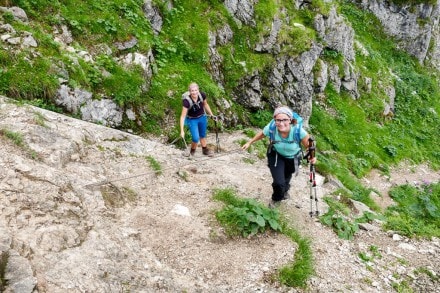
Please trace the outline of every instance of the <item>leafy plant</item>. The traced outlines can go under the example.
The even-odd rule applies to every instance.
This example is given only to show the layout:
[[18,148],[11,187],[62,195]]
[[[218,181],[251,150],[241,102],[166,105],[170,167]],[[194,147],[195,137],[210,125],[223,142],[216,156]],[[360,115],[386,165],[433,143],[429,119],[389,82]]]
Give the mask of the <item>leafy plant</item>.
[[384,219],[384,217],[383,216],[366,211],[366,212],[363,213],[361,217],[357,218],[356,221],[358,223],[370,223],[375,219]]
[[[228,235],[233,236],[240,235],[244,237],[252,236],[258,233],[262,233],[269,229],[276,231],[282,231],[278,212],[274,209],[267,208],[253,199],[240,199],[236,198],[224,208],[216,213],[216,216],[219,221],[225,228]],[[223,201],[231,199],[232,190],[225,190],[223,191],[219,191],[214,195],[214,199]]]
[[353,223],[348,220],[340,215],[339,215],[333,210],[329,210],[327,213],[320,217],[320,221],[324,224],[328,226],[332,227],[335,232],[340,238],[348,240],[352,240],[354,238],[354,234],[359,230],[358,223]]
[[349,208],[350,204],[350,198],[353,197],[349,195],[345,189],[338,189],[332,194],[338,198],[338,199],[331,197],[324,197],[323,199],[329,207],[328,212],[322,216],[320,219],[322,223],[332,228],[337,234],[340,238],[349,240],[353,239],[356,232],[359,231],[359,223],[367,223],[372,221],[375,219],[384,219],[381,215],[370,212],[364,212],[360,217],[351,219],[350,217],[351,209]]

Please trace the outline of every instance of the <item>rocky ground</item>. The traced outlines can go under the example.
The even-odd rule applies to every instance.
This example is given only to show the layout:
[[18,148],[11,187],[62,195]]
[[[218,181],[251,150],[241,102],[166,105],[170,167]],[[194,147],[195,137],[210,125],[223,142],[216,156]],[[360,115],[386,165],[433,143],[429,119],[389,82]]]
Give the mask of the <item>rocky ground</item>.
[[[297,246],[282,235],[271,233],[248,239],[230,239],[225,236],[215,220],[214,214],[223,204],[212,199],[213,191],[218,188],[233,188],[239,196],[254,198],[266,204],[270,200],[271,180],[265,161],[239,149],[238,140],[246,137],[240,132],[220,134],[221,151],[213,158],[203,157],[199,149],[193,161],[183,157],[181,150],[156,138],[147,139],[27,106],[18,106],[2,99],[0,103],[0,219],[0,241],[1,263],[6,265],[4,276],[6,283],[5,292],[394,292],[392,284],[400,284],[401,288],[413,288],[414,292],[439,292],[439,266],[440,239],[422,240],[408,239],[389,231],[381,231],[379,223],[358,232],[354,240],[342,240],[330,229],[309,216],[308,170],[304,167],[294,181],[290,200],[283,202],[279,209],[302,235],[310,239],[314,255],[316,273],[310,280],[307,289],[288,288],[268,281],[267,276],[292,260]],[[386,192],[395,184],[440,180],[440,175],[425,166],[402,165],[392,170],[389,178],[374,171],[363,181],[381,194],[375,198],[383,208],[392,203]],[[318,176],[318,194],[320,198],[334,191],[336,186]],[[160,164],[163,173],[157,175],[149,163],[152,159]],[[372,255],[369,262],[361,261],[360,254]],[[216,137],[211,133],[207,139],[213,143]],[[327,208],[320,202],[322,213]]]

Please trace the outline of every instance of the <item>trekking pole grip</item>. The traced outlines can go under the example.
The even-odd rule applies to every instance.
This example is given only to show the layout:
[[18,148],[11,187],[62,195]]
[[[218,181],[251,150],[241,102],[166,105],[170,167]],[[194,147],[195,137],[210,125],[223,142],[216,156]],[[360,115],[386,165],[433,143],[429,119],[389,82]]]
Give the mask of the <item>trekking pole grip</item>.
[[309,137],[308,141],[309,143],[308,149],[307,153],[308,155],[307,159],[310,161],[311,160],[315,157],[315,145],[313,137]]

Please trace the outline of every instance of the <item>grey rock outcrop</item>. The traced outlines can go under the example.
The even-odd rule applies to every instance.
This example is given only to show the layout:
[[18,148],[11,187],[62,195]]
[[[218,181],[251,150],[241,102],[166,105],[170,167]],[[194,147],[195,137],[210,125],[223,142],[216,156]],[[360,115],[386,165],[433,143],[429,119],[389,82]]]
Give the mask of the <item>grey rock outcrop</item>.
[[163,22],[162,15],[161,17],[160,10],[155,6],[154,6],[151,0],[146,0],[143,5],[143,9],[144,13],[150,24],[153,30],[156,35],[159,34],[162,28]]
[[248,76],[242,80],[236,90],[236,95],[235,99],[240,103],[251,109],[262,109],[265,105],[265,100],[272,107],[282,104],[291,106],[297,112],[304,117],[304,125],[308,126],[308,120],[311,114],[312,100],[314,92],[314,79],[312,70],[321,53],[323,48],[320,44],[313,44],[310,50],[295,58],[284,56],[279,57],[271,68],[266,70],[267,79],[263,80],[258,72]]
[[64,108],[71,113],[76,114],[80,114],[82,120],[93,122],[112,127],[117,127],[121,125],[124,111],[111,99],[107,99],[93,100],[90,92],[76,88],[72,89],[65,85],[61,85],[60,89],[59,89],[55,100],[56,104]]
[[26,13],[22,8],[15,6],[11,6],[13,7],[0,7],[0,11],[3,12],[8,12],[12,14],[14,18],[15,19],[24,22],[28,22],[28,18]]
[[233,15],[236,21],[239,25],[243,24],[250,25],[255,25],[255,21],[253,17],[254,15],[254,6],[257,1],[258,0],[248,0],[244,1],[238,0],[225,0],[224,5],[231,15]]
[[[355,99],[359,97],[358,84],[359,75],[353,65],[355,60],[354,45],[354,31],[352,27],[347,24],[343,17],[337,14],[335,7],[331,7],[328,17],[320,14],[315,17],[315,28],[322,39],[323,39],[325,48],[333,50],[341,54],[344,57],[343,68],[339,68],[336,64],[332,64],[320,65],[321,70],[316,77],[318,85],[317,92],[321,94],[330,80],[333,86],[337,92],[340,92],[341,87],[349,93]],[[326,69],[328,69],[327,73],[321,72]]]
[[265,38],[264,38],[255,46],[254,50],[258,52],[265,52],[278,53],[280,50],[280,46],[277,41],[277,38],[283,24],[283,21],[277,16],[275,16],[271,24],[271,26],[269,30],[269,34],[270,35]]
[[318,33],[324,42],[324,46],[328,48],[332,49],[340,53],[349,61],[353,61],[355,57],[353,46],[354,46],[354,31],[345,21],[341,16],[337,14],[335,7],[332,7],[327,17],[319,13],[315,18],[315,28]]
[[[439,39],[439,27],[440,7],[438,2],[434,5],[421,3],[412,5],[397,5],[387,1],[369,0],[356,1],[365,9],[367,9],[377,16],[381,22],[387,34],[395,37],[398,42],[399,46],[415,57],[422,63],[428,58],[431,64],[440,69],[439,48],[440,48]],[[434,45],[429,53],[431,43]]]

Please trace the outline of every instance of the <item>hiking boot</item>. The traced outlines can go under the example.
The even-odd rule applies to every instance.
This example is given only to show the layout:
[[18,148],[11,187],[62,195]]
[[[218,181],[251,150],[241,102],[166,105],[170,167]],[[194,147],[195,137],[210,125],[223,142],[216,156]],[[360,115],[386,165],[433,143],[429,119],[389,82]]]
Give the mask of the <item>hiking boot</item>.
[[287,200],[290,199],[290,195],[288,191],[287,191],[284,193],[283,200]]
[[203,155],[210,156],[208,157],[213,157],[214,155],[214,153],[210,150],[207,148],[203,148],[202,151]]
[[274,209],[279,207],[281,203],[281,201],[277,201],[271,200],[269,204],[268,205],[268,206],[270,209]]

